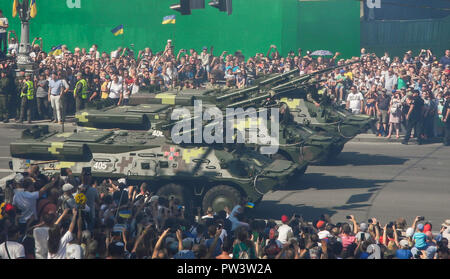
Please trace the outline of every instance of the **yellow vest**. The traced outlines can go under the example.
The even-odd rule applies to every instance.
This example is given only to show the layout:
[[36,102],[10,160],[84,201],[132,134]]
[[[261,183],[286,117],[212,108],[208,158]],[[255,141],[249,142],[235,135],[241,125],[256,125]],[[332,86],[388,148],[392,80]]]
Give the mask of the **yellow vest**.
[[82,86],[81,91],[81,98],[83,99],[87,99],[87,83],[85,79],[80,79],[76,84],[74,91],[74,97],[76,97],[77,93],[77,89],[79,84],[81,83]]
[[32,81],[25,81],[25,82],[27,85],[27,92],[25,93],[22,91],[20,95],[20,99],[21,98],[25,96],[26,96],[28,100],[33,100],[34,98],[34,86]]

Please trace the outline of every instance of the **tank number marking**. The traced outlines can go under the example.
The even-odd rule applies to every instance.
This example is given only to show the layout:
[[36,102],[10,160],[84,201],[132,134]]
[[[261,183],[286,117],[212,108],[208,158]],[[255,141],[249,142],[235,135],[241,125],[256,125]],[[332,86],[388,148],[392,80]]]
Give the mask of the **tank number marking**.
[[159,137],[163,137],[163,132],[158,130],[154,130],[152,133],[153,136]]
[[99,170],[106,170],[107,168],[107,164],[104,162],[96,162],[93,166],[94,169]]

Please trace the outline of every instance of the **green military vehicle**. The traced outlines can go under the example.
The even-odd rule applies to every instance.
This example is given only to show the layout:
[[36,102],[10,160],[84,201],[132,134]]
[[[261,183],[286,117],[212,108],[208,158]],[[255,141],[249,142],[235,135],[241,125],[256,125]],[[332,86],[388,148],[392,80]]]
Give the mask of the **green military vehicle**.
[[146,182],[151,186],[151,190],[161,196],[177,198],[189,208],[200,206],[205,210],[209,207],[220,210],[227,206],[231,208],[244,197],[255,204],[262,199],[263,195],[278,185],[284,185],[299,166],[294,162],[278,159],[274,160],[262,155],[243,144],[231,145],[220,144],[208,145],[195,144],[187,145],[175,145],[158,131],[151,129],[147,131],[124,131],[90,130],[62,133],[50,132],[47,126],[34,126],[23,131],[22,138],[9,146],[12,158],[11,167],[15,173],[25,172],[32,165],[38,165],[43,173],[49,175],[59,173],[62,168],[70,168],[75,175],[81,175],[83,168],[90,168],[93,178],[100,180],[109,178],[116,179],[124,177],[133,183]]

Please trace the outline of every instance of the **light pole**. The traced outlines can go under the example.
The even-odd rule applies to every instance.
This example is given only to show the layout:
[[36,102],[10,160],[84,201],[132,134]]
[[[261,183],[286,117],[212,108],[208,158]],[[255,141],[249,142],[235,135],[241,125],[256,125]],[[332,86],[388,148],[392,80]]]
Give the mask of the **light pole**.
[[21,2],[18,0],[17,6],[19,17],[21,21],[21,35],[20,39],[19,52],[17,58],[17,70],[16,74],[19,75],[19,70],[24,70],[28,73],[34,73],[34,64],[30,57],[31,49],[30,40],[29,35],[30,37],[30,20],[31,18],[30,13],[29,0],[24,0]]

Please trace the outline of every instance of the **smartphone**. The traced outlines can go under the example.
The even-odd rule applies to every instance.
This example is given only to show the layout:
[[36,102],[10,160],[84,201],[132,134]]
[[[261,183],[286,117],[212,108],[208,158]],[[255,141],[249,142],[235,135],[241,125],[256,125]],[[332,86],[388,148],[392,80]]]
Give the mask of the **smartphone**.
[[368,219],[368,223],[371,224],[373,223],[373,220],[372,219]]
[[419,216],[418,221],[423,221],[425,219],[424,216]]
[[351,219],[351,217],[352,216],[348,215],[347,214],[346,219]]
[[60,171],[60,175],[63,176],[68,176],[68,171],[67,173],[68,168],[61,168]]
[[365,233],[362,233],[360,239],[361,241],[365,241]]

